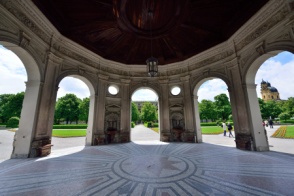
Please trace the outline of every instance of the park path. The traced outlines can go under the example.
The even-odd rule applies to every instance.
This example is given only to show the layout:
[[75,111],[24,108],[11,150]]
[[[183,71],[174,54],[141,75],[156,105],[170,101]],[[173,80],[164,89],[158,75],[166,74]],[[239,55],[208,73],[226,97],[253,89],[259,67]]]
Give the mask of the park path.
[[160,137],[159,134],[154,131],[150,129],[145,127],[144,125],[140,124],[141,125],[136,125],[135,127],[131,129],[131,141],[159,141]]

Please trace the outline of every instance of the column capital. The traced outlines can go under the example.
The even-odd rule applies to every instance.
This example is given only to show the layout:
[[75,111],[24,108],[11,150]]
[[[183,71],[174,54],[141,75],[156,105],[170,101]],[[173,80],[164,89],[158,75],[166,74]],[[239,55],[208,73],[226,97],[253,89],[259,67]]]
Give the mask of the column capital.
[[63,62],[63,58],[61,58],[57,56],[53,53],[52,52],[48,52],[47,56],[47,60],[51,62],[55,65],[59,65]]

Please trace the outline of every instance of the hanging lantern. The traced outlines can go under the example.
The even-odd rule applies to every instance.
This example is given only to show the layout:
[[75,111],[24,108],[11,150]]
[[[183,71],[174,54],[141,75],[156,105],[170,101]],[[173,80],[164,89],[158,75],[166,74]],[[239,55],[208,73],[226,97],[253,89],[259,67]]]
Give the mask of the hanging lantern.
[[156,58],[152,57],[151,57],[147,59],[146,62],[148,71],[148,75],[151,77],[155,77],[158,73],[158,60]]

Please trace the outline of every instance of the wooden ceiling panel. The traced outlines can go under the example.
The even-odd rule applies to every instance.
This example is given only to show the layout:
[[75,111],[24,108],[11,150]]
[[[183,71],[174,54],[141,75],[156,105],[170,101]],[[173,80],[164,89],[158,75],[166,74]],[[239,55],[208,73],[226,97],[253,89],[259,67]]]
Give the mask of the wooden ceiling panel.
[[68,0],[32,0],[36,5],[60,32],[60,33],[104,58],[126,64],[140,64],[145,65],[145,60],[151,56],[150,50],[151,40],[152,38],[153,55],[160,60],[160,65],[181,61],[186,59],[220,43],[225,41],[259,10],[263,6],[270,0],[159,0]]

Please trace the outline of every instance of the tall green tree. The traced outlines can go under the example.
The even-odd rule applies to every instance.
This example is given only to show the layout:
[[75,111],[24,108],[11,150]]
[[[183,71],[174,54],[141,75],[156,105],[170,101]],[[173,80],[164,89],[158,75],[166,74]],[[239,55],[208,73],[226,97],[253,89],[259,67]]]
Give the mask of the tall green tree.
[[0,122],[7,122],[8,119],[5,117],[3,107],[9,100],[9,97],[14,96],[13,94],[1,94],[0,97]]
[[88,98],[89,97],[85,98],[80,102],[79,107],[79,120],[85,121],[87,124],[88,122],[89,109],[90,99]]
[[8,119],[12,117],[19,117],[20,119],[21,109],[22,111],[22,106],[24,98],[24,92],[21,92],[14,95],[1,96],[5,103],[1,106],[1,115],[4,122],[7,122]]
[[79,107],[81,100],[76,95],[72,94],[66,94],[66,95],[58,99],[55,109],[55,121],[59,121],[63,118],[66,122],[66,124],[73,121],[78,121],[79,117]]
[[149,122],[157,120],[157,114],[156,116],[157,110],[156,105],[155,107],[152,103],[148,102],[144,102],[141,109],[141,119],[146,122]]
[[132,120],[133,122],[137,122],[140,118],[140,114],[137,106],[133,101],[132,103]]
[[229,99],[226,94],[221,94],[214,97],[215,102],[214,102],[216,110],[216,112],[218,116],[218,118],[222,118],[223,120],[228,119],[229,116],[232,112],[231,105]]
[[276,104],[276,101],[272,100],[265,102],[265,110],[264,112],[266,113],[264,115],[266,120],[266,118],[270,118],[270,117],[274,119],[274,118],[278,118],[279,114],[282,113],[282,109],[280,108],[278,104]]
[[213,102],[210,100],[204,100],[206,99],[202,100],[199,104],[199,107],[200,119],[206,119],[206,120],[210,119],[214,121],[217,118],[216,111],[215,107],[214,102]]

